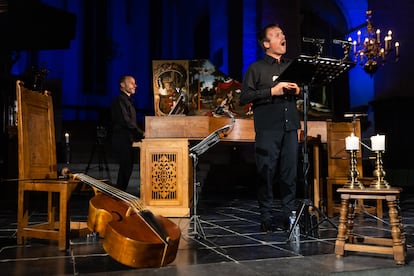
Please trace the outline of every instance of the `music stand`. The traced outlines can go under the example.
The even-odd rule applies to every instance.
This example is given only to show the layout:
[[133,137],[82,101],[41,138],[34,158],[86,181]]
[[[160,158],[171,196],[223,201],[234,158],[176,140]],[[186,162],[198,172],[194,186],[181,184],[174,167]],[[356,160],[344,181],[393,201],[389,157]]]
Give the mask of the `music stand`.
[[[307,116],[309,100],[309,87],[315,87],[324,85],[332,81],[345,72],[351,69],[356,64],[352,62],[344,60],[338,60],[330,58],[324,58],[317,56],[311,56],[301,55],[293,60],[285,70],[281,74],[278,79],[278,81],[283,81],[294,82],[303,87],[303,97],[304,101],[303,105],[304,121],[304,131],[303,156],[303,169],[305,196],[309,196],[308,188],[307,173],[308,175],[309,162],[307,146]],[[302,203],[294,223],[292,227],[289,231],[289,235],[288,239],[290,240],[294,230],[304,212],[306,212],[305,221],[305,232],[307,236],[324,221],[328,221],[332,226],[337,227],[320,209],[316,207],[310,199],[304,199]],[[311,225],[311,220],[309,219],[308,208],[304,207],[312,207],[312,209],[317,211],[319,215],[323,217],[315,226]]]
[[198,189],[201,183],[197,181],[196,169],[198,162],[198,157],[215,145],[219,142],[222,136],[226,136],[231,131],[234,126],[235,121],[234,117],[230,112],[226,112],[231,118],[231,124],[226,125],[216,130],[203,139],[203,140],[189,149],[189,156],[192,158],[193,162],[193,213],[190,219],[189,223],[193,222],[193,231],[187,234],[193,235],[197,238],[203,238],[205,241],[206,236],[201,224],[199,216],[197,213],[198,197]]

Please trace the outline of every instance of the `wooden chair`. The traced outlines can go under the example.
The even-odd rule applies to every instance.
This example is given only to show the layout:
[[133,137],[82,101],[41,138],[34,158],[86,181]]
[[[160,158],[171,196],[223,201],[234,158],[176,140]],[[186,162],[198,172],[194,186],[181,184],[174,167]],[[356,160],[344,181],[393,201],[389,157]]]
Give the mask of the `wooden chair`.
[[[16,81],[16,95],[18,107],[18,121],[17,125],[18,137],[18,160],[19,174],[18,189],[17,240],[17,244],[24,244],[28,238],[34,238],[52,240],[57,240],[60,251],[68,248],[70,227],[68,211],[68,205],[72,191],[75,189],[79,182],[57,178],[57,168],[54,121],[52,98],[47,93],[43,94],[25,88],[22,81]],[[30,217],[31,213],[29,208],[41,204],[37,201],[30,202],[30,196],[40,192],[47,195],[47,202],[43,205],[47,205],[47,221],[39,222],[30,221]]]
[[[332,217],[335,213],[339,213],[340,209],[340,204],[335,204],[334,197],[334,186],[344,185],[349,181],[350,159],[349,154],[345,148],[345,137],[349,136],[352,132],[357,136],[361,138],[361,129],[360,120],[356,118],[355,122],[334,122],[328,118],[327,123],[327,153],[328,159],[327,163],[328,167],[327,186],[327,213],[328,217]],[[363,172],[361,146],[357,154],[357,169],[359,173],[358,180],[365,185],[369,185],[376,178],[372,177],[364,177]],[[376,207],[366,207],[365,209],[372,214],[376,212],[378,217],[382,218],[382,200],[378,199],[376,201]],[[361,199],[358,204],[359,208],[363,207],[363,202]]]

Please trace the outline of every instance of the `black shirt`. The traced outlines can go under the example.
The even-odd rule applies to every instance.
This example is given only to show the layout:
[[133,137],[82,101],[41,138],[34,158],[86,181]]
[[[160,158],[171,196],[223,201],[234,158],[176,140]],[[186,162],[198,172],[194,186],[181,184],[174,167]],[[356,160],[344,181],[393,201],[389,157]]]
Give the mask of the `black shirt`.
[[240,99],[240,104],[244,105],[249,103],[253,103],[254,122],[255,131],[266,130],[296,130],[300,128],[300,120],[298,111],[296,105],[296,96],[291,95],[271,96],[271,88],[277,83],[277,79],[280,75],[288,66],[291,61],[286,59],[281,59],[281,62],[266,54],[264,58],[253,63],[248,68],[244,77]]
[[132,99],[125,93],[121,91],[119,95],[113,100],[111,110],[112,127],[113,135],[126,135],[130,137],[131,142],[139,140],[143,138],[143,131],[137,126],[136,117],[136,111],[133,104]]

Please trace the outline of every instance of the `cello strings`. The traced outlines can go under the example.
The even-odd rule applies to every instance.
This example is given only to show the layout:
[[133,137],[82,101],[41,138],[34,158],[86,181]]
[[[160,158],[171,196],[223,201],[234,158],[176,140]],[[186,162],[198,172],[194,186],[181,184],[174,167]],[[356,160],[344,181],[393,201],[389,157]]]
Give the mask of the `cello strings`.
[[163,238],[154,227],[154,226],[149,224],[147,220],[142,216],[140,212],[145,209],[144,202],[140,199],[128,193],[118,189],[112,186],[94,178],[82,173],[74,174],[74,177],[79,179],[84,182],[97,188],[102,191],[119,199],[127,203],[136,214],[142,218],[145,223],[153,233],[157,235],[160,240],[165,244],[167,244],[167,237]]
[[145,209],[145,207],[142,201],[138,198],[130,194],[116,188],[101,181],[95,179],[87,175],[79,173],[80,174],[75,174],[75,177],[97,188],[102,191],[114,196],[115,197],[131,205],[137,209],[137,210],[141,211]]
[[77,178],[86,183],[95,187],[102,191],[119,199],[127,203],[134,212],[143,219],[143,221],[162,242],[167,245],[167,238],[164,239],[157,230],[152,227],[140,213],[140,211],[145,210],[145,206],[142,200],[132,195],[103,182],[93,178],[87,175],[82,173],[77,173],[79,174],[74,174],[74,178]]

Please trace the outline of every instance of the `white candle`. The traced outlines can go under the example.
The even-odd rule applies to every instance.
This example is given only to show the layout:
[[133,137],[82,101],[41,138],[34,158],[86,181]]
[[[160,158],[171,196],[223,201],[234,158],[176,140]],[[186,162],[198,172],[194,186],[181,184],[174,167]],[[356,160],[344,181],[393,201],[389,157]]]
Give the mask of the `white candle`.
[[399,57],[399,45],[400,47],[399,42],[395,42],[396,56],[397,57]]
[[388,41],[389,39],[387,35],[386,37],[384,37],[385,52],[386,51],[388,51]]
[[69,133],[65,133],[65,138],[66,144],[69,144]]
[[377,134],[376,136],[373,136],[369,139],[371,139],[371,147],[372,151],[385,151],[385,135],[381,135]]
[[377,38],[377,42],[380,43],[380,29],[378,29],[376,30]]
[[346,150],[359,150],[359,137],[355,136],[352,132],[351,136],[346,137],[345,140],[346,146]]

